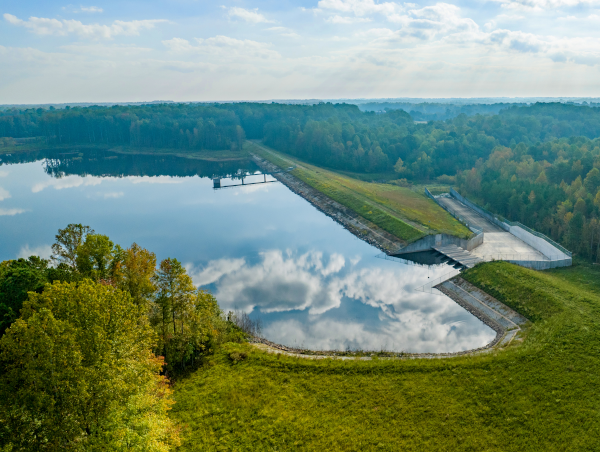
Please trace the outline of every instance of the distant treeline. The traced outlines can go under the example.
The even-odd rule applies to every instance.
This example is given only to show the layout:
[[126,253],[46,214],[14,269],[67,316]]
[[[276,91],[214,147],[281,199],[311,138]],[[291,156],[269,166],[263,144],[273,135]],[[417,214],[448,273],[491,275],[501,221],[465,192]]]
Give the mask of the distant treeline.
[[160,176],[190,177],[195,176],[210,178],[215,177],[236,179],[248,173],[252,173],[259,170],[258,166],[249,159],[217,161],[211,161],[196,159],[183,159],[176,156],[165,155],[117,154],[113,152],[82,146],[78,152],[62,152],[58,149],[43,150],[0,156],[0,164],[14,164],[34,162],[44,160],[44,171],[52,177],[61,177],[67,175],[95,176],[99,177]]
[[84,144],[89,143],[147,148],[170,148],[186,150],[213,149],[239,149],[245,138],[262,140],[275,149],[330,168],[358,172],[388,172],[395,169],[401,178],[425,180],[442,176],[454,176],[457,172],[474,167],[479,159],[485,160],[497,146],[514,147],[521,142],[528,146],[561,138],[580,136],[592,139],[600,136],[600,108],[557,103],[537,104],[528,107],[512,106],[495,115],[461,115],[449,120],[415,124],[412,117],[403,110],[392,110],[385,113],[363,112],[356,105],[340,104],[294,105],[250,103],[204,105],[194,104],[163,104],[155,105],[73,108],[58,110],[29,109],[0,112],[0,137],[43,137],[50,144]]
[[221,108],[210,106],[195,106],[180,104],[161,104],[156,105],[99,107],[99,106],[44,110],[44,109],[13,110],[0,112],[0,137],[22,138],[27,137],[45,137],[49,144],[69,144],[86,143],[156,148],[195,149],[239,149],[245,137],[234,112]]
[[526,104],[520,103],[504,103],[482,104],[455,104],[428,102],[419,103],[401,102],[370,102],[358,105],[362,111],[369,111],[382,112],[400,109],[409,113],[415,121],[440,121],[454,118],[462,114],[472,116],[477,114],[486,115],[498,114],[502,110],[514,106],[526,106]]

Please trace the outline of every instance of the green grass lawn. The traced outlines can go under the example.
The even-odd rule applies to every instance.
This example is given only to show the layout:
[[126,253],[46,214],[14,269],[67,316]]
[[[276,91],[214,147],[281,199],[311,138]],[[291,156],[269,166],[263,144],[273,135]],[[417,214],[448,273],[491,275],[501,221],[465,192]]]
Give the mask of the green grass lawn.
[[321,168],[298,160],[253,142],[247,142],[245,149],[262,157],[283,168],[295,165],[296,169],[292,172],[296,177],[367,219],[388,232],[405,241],[412,242],[428,234],[442,232],[465,238],[472,234],[469,230],[434,202],[423,194],[407,188],[381,183],[370,183],[353,178],[343,174]]
[[[466,272],[464,277],[525,315],[533,322],[522,344],[484,355],[445,359],[349,361],[321,360],[317,361],[266,354],[248,345],[228,344],[202,369],[175,385],[176,404],[171,414],[182,423],[184,440],[181,451],[254,450],[361,451],[365,450],[406,451],[600,451],[600,267],[581,264],[567,269],[538,272],[503,262],[482,264]],[[228,356],[235,351],[247,353],[245,360],[235,361]]]

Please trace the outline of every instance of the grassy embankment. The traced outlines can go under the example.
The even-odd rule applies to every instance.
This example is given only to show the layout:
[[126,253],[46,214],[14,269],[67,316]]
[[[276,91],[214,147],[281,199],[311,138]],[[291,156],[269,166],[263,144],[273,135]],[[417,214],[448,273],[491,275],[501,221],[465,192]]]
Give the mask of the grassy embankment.
[[238,151],[224,150],[209,150],[189,151],[180,149],[135,147],[98,145],[91,144],[75,145],[49,145],[41,143],[32,143],[13,146],[0,147],[0,155],[5,154],[23,153],[37,151],[44,151],[48,150],[61,151],[66,153],[91,150],[112,152],[120,154],[135,155],[154,155],[180,157],[194,159],[210,161],[226,161],[248,159],[249,153],[245,150]]
[[257,143],[247,142],[244,149],[259,155],[280,167],[297,166],[292,172],[294,176],[370,221],[384,230],[407,242],[412,242],[428,234],[442,232],[465,238],[472,234],[469,230],[429,198],[410,189],[388,184],[366,182],[315,166],[275,151]]
[[[365,450],[410,451],[436,450],[443,451],[529,451],[600,450],[600,276],[600,268],[582,265],[548,272],[537,272],[502,262],[481,265],[464,273],[466,279],[497,297],[529,318],[533,323],[523,343],[484,355],[445,359],[349,361],[321,360],[317,361],[267,354],[247,345],[227,344],[206,367],[175,385],[176,404],[172,413],[184,426],[182,451],[249,450],[361,451]],[[237,360],[240,352],[248,354],[244,360]]]

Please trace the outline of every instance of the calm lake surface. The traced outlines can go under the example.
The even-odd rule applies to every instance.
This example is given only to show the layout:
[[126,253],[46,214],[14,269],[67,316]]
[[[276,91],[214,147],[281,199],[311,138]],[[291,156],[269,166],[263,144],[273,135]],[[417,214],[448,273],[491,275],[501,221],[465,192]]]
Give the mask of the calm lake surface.
[[[36,254],[47,258],[57,230],[71,223],[84,223],[126,248],[134,242],[156,253],[158,260],[173,256],[186,265],[196,284],[213,292],[223,310],[243,310],[262,321],[263,336],[272,341],[290,346],[324,350],[382,350],[414,352],[452,352],[484,346],[494,338],[494,332],[447,297],[418,292],[415,288],[451,271],[451,267],[443,265],[429,268],[409,265],[377,258],[380,251],[357,238],[278,182],[213,190],[212,174],[233,175],[239,170],[258,171],[250,162],[213,163],[187,159],[146,156],[127,156],[98,152],[69,155],[39,152],[35,154],[0,157],[0,261]],[[262,181],[264,176],[252,176],[244,182]],[[222,184],[238,184],[239,180],[225,179]]]

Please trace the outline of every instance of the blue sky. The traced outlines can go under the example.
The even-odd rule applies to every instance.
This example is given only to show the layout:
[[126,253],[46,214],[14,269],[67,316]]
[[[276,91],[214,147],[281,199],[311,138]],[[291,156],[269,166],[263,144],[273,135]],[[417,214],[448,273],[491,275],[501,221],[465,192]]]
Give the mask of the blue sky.
[[190,101],[320,98],[538,96],[600,96],[600,0],[469,0],[409,3],[369,0],[268,0],[196,1],[192,0],[136,1],[97,1],[71,4],[52,0],[3,0],[0,9],[0,103],[106,102],[167,100]]

